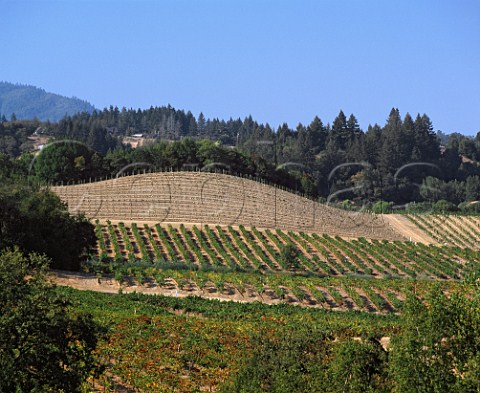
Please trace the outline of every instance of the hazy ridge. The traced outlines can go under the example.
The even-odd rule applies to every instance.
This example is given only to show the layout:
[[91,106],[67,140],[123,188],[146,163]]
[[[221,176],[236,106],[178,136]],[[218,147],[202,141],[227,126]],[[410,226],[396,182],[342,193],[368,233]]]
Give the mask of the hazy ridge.
[[66,115],[72,115],[79,112],[91,112],[96,108],[88,102],[75,97],[69,98],[56,94],[47,92],[43,89],[28,85],[15,84],[7,82],[0,82],[0,116],[4,116],[9,120],[14,113],[16,118],[24,120],[37,118],[42,121],[58,121]]

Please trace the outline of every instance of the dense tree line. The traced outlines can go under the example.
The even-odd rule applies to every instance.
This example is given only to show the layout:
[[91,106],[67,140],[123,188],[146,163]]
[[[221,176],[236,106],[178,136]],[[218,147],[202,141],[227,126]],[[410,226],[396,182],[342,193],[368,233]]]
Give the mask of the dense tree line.
[[[243,156],[255,164],[234,168],[239,172],[265,178],[265,171],[269,172],[268,180],[283,179],[286,172],[297,181],[282,184],[309,194],[335,200],[351,200],[353,206],[384,200],[392,202],[395,206],[414,201],[435,203],[443,199],[454,204],[479,199],[478,185],[480,149],[480,135],[471,138],[457,134],[447,136],[441,133],[434,133],[432,123],[426,114],[413,117],[408,113],[402,118],[398,109],[392,109],[384,125],[372,125],[365,131],[360,128],[354,115],[346,116],[342,110],[330,125],[316,116],[309,125],[299,124],[294,130],[285,123],[276,129],[253,120],[251,116],[244,119],[206,119],[201,113],[197,118],[190,113],[167,106],[140,110],[112,107],[103,110],[69,116],[54,124],[43,124],[43,128],[58,141],[65,139],[78,141],[93,149],[93,153],[76,155],[80,161],[64,165],[69,173],[40,177],[53,181],[73,181],[115,174],[122,166],[141,161],[159,168],[203,165],[202,158],[186,152],[193,144],[183,143],[185,138],[197,141],[207,139],[216,143],[218,161],[231,166],[230,156]],[[22,144],[31,129],[21,122],[4,122],[0,131],[0,150],[12,156],[22,154]],[[123,137],[138,133],[161,143],[133,151],[121,142]],[[267,170],[270,166],[284,169],[280,176],[276,176],[275,171]],[[461,184],[459,193],[450,192],[455,183]],[[73,174],[68,169],[69,165],[79,169]],[[433,184],[436,192],[430,192]]]
[[135,149],[125,148],[116,149],[103,155],[83,144],[70,141],[60,141],[55,144],[46,147],[33,161],[31,166],[30,177],[43,182],[66,184],[70,182],[87,181],[146,171],[179,170],[215,171],[258,178],[302,192],[314,188],[305,175],[298,177],[284,169],[277,169],[260,157],[255,158],[239,151],[226,148],[208,140],[196,141],[187,138],[176,142],[160,142]]

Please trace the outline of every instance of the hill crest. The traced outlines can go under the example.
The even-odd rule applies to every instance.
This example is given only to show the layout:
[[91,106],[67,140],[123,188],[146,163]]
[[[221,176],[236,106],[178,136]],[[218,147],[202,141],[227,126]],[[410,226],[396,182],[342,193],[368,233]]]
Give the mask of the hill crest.
[[394,240],[405,240],[405,236],[395,230],[383,216],[366,213],[349,212],[323,204],[273,186],[247,179],[224,174],[199,172],[160,172],[135,175],[92,183],[66,186],[56,186],[51,188],[68,206],[71,213],[82,212],[89,218],[126,220],[207,224],[255,226],[261,228],[276,228],[298,231],[326,233],[348,237],[359,237]]
[[47,92],[40,88],[31,85],[15,84],[2,81],[0,84],[0,116],[4,116],[9,120],[14,113],[17,120],[30,120],[35,118],[42,121],[58,121],[66,115],[71,115],[81,112],[87,112],[91,113],[96,108],[88,102],[75,97],[66,97],[58,94]]

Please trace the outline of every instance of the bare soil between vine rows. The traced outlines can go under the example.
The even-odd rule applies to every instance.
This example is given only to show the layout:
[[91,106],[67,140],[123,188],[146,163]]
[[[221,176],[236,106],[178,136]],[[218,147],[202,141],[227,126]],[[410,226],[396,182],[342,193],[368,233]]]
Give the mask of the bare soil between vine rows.
[[207,287],[203,289],[193,286],[187,289],[182,289],[175,286],[165,287],[161,286],[154,282],[149,282],[140,286],[133,279],[121,284],[112,277],[98,277],[94,274],[88,273],[55,270],[50,273],[50,281],[53,285],[70,287],[79,290],[87,290],[96,292],[118,294],[137,293],[155,295],[162,295],[172,297],[184,298],[188,296],[196,296],[208,299],[223,301],[232,301],[244,303],[260,302],[271,305],[278,304],[287,303],[302,307],[317,308],[323,308],[335,311],[349,311],[348,307],[327,307],[321,304],[309,304],[298,301],[295,297],[288,294],[282,299],[268,295],[274,291],[266,290],[262,296],[253,291],[248,291],[242,295],[236,290],[225,291],[221,293],[214,288],[211,289]]

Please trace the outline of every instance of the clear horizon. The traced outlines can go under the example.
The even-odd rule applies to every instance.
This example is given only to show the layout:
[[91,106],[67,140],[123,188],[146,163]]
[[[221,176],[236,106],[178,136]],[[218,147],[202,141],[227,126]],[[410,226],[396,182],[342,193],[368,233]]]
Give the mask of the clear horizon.
[[145,109],[170,104],[177,109],[190,110],[196,117],[202,111],[207,118],[243,118],[250,115],[259,122],[276,127],[286,121],[292,129],[299,123],[308,124],[317,115],[326,123],[331,123],[340,110],[356,116],[362,129],[373,123],[383,125],[392,107],[398,108],[402,116],[427,113],[436,130],[474,135],[480,130],[476,114],[480,105],[480,2],[473,0],[449,1],[404,1],[399,4],[377,0],[361,1],[297,1],[250,0],[223,2],[219,0],[191,1],[89,1],[6,1],[2,2],[0,25],[2,57],[0,80],[37,86],[47,91],[88,101],[99,109],[111,106]]

